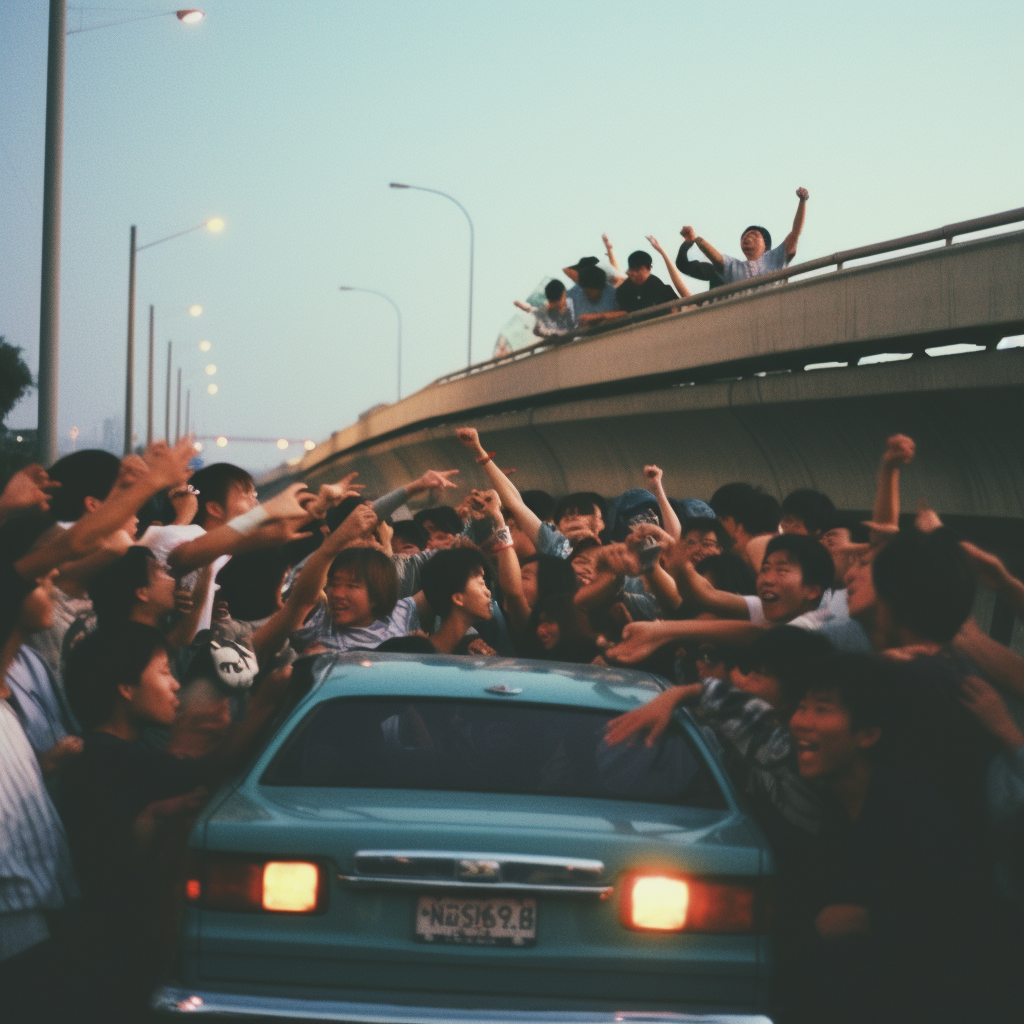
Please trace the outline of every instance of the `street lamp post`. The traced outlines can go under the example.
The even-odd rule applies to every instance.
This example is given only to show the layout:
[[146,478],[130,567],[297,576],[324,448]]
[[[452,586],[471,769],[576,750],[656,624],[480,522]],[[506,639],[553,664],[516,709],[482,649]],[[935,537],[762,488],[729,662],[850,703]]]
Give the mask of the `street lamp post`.
[[467,362],[467,366],[472,364],[472,325],[473,291],[474,245],[474,229],[472,221],[468,212],[462,204],[452,196],[439,190],[412,185],[392,182],[389,187],[393,189],[412,189],[437,194],[452,201],[464,214],[469,225],[470,235],[469,290],[468,317]]
[[154,361],[155,357],[154,346],[154,305],[150,303],[149,312],[148,384],[147,403],[147,447],[153,442],[154,401]]
[[[205,227],[213,233],[219,233],[225,226],[223,218],[215,217],[199,224],[140,246],[136,245],[136,226],[132,225],[130,235],[129,289],[125,405],[125,455],[130,454],[133,429],[134,377],[134,333],[135,317],[136,261],[137,253],[151,247],[193,232]],[[150,390],[150,408],[149,419],[152,420],[152,384]],[[152,375],[152,349],[151,347],[150,372]],[[152,347],[152,325],[151,327],[151,345]],[[152,431],[150,422],[150,436]]]
[[397,399],[401,400],[401,392],[402,320],[400,310],[397,304],[386,294],[377,290],[350,286],[340,286],[339,291],[360,292],[377,295],[390,303],[396,312],[398,329],[397,336]]
[[[50,0],[49,15],[43,198],[43,220],[41,265],[37,437],[40,461],[48,466],[57,459],[57,432],[61,219],[64,97],[66,54],[66,26],[66,0]],[[194,24],[203,19],[204,13],[197,9],[181,9],[150,16],[175,16],[184,24]],[[130,445],[130,434],[126,429],[126,436]]]

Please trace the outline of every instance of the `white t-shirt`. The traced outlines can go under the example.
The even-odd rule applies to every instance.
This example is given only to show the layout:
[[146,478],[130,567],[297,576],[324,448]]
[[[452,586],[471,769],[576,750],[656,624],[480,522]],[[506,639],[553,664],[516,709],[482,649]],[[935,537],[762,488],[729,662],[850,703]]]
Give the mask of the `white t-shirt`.
[[[849,618],[845,589],[829,590],[824,593],[818,608],[804,613],[784,624],[813,631],[819,629],[826,623]],[[762,602],[758,596],[744,595],[750,621],[755,625],[767,625]]]
[[[150,526],[137,543],[149,548],[166,568],[169,554],[179,545],[199,538],[205,534],[205,529],[195,524],[185,525]],[[197,631],[210,629],[215,593],[219,587],[215,582],[211,582],[198,623]],[[194,570],[181,578],[180,584],[190,590],[194,589],[198,581],[200,570]],[[213,580],[230,559],[231,555],[221,555],[213,563]]]
[[785,242],[766,252],[756,260],[751,261],[738,259],[727,255],[723,255],[723,267],[722,276],[725,283],[729,284],[764,275],[785,268],[787,261],[785,250]]

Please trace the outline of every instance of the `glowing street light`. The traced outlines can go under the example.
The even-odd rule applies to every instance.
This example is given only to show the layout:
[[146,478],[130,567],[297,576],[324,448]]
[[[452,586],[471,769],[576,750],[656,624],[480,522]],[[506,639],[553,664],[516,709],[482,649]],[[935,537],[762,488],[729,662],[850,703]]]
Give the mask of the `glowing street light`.
[[203,311],[203,307],[199,304],[195,304],[190,306],[188,312],[193,317],[197,317],[201,315]]
[[315,442],[308,439],[303,442],[303,446],[306,451],[312,451],[316,446]]
[[224,436],[218,436],[216,439],[217,446],[222,448],[227,446],[228,442],[227,438]]
[[208,340],[202,340],[198,343],[198,347],[201,352],[208,352],[211,347],[211,342]]
[[212,383],[207,386],[207,393],[210,395],[214,395],[218,393],[218,386],[214,383]]
[[281,438],[276,442],[278,449],[282,450],[286,450],[289,446],[289,442],[286,438]]
[[211,363],[205,366],[204,370],[207,375],[212,376],[216,374],[217,370],[216,365]]

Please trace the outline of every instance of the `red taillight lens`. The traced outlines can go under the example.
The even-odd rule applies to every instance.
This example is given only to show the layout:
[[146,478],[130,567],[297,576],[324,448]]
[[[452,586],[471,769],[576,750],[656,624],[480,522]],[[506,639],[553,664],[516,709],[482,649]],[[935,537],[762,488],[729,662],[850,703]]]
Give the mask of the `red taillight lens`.
[[620,900],[620,921],[626,927],[639,930],[732,933],[751,933],[766,930],[768,906],[764,895],[754,881],[727,881],[696,879],[677,875],[645,873],[629,875],[623,881]]
[[305,861],[257,860],[229,857],[212,857],[192,863],[185,885],[185,894],[188,901],[205,909],[236,911],[264,911],[294,913],[313,913],[320,909],[324,901],[323,871],[317,863]]

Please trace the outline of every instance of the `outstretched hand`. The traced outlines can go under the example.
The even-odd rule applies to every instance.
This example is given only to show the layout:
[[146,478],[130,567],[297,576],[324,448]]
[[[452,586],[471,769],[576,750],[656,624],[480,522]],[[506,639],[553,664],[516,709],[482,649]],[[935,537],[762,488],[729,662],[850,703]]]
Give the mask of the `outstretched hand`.
[[645,747],[653,747],[670,723],[676,706],[682,701],[699,697],[702,687],[700,683],[676,686],[664,691],[646,704],[610,720],[606,725],[604,741],[609,746],[625,743],[632,745],[638,735],[645,735]]
[[370,503],[363,503],[356,507],[342,522],[330,536],[335,547],[349,544],[367,535],[375,529],[378,519]]
[[622,641],[609,647],[603,652],[607,660],[626,665],[637,664],[650,657],[672,638],[663,637],[660,622],[641,621],[627,624],[622,630]]
[[649,235],[645,237],[650,243],[655,250],[660,254],[664,255],[664,249],[653,235]]
[[458,468],[444,471],[429,470],[410,485],[410,493],[414,493],[431,490],[442,492],[446,489],[456,487],[457,483],[450,478],[459,472]]
[[330,509],[335,507],[349,497],[359,497],[366,485],[353,482],[359,473],[353,471],[334,484],[322,484],[313,500],[304,502],[304,506],[311,517],[317,519],[323,518]]
[[299,498],[309,494],[305,484],[300,482],[288,486],[285,490],[263,503],[262,507],[269,517],[274,520],[297,519],[305,520],[310,518],[310,514]]
[[143,458],[148,467],[150,481],[157,491],[168,490],[186,483],[190,475],[189,464],[196,454],[192,435],[183,436],[172,448],[164,441],[155,441],[145,452]]
[[49,492],[61,486],[59,482],[50,480],[46,471],[40,464],[30,464],[12,475],[0,495],[0,515],[7,512],[37,507],[42,511],[49,511]]
[[475,449],[480,446],[480,441],[478,432],[475,427],[458,427],[455,431],[456,438],[466,447],[470,449]]

